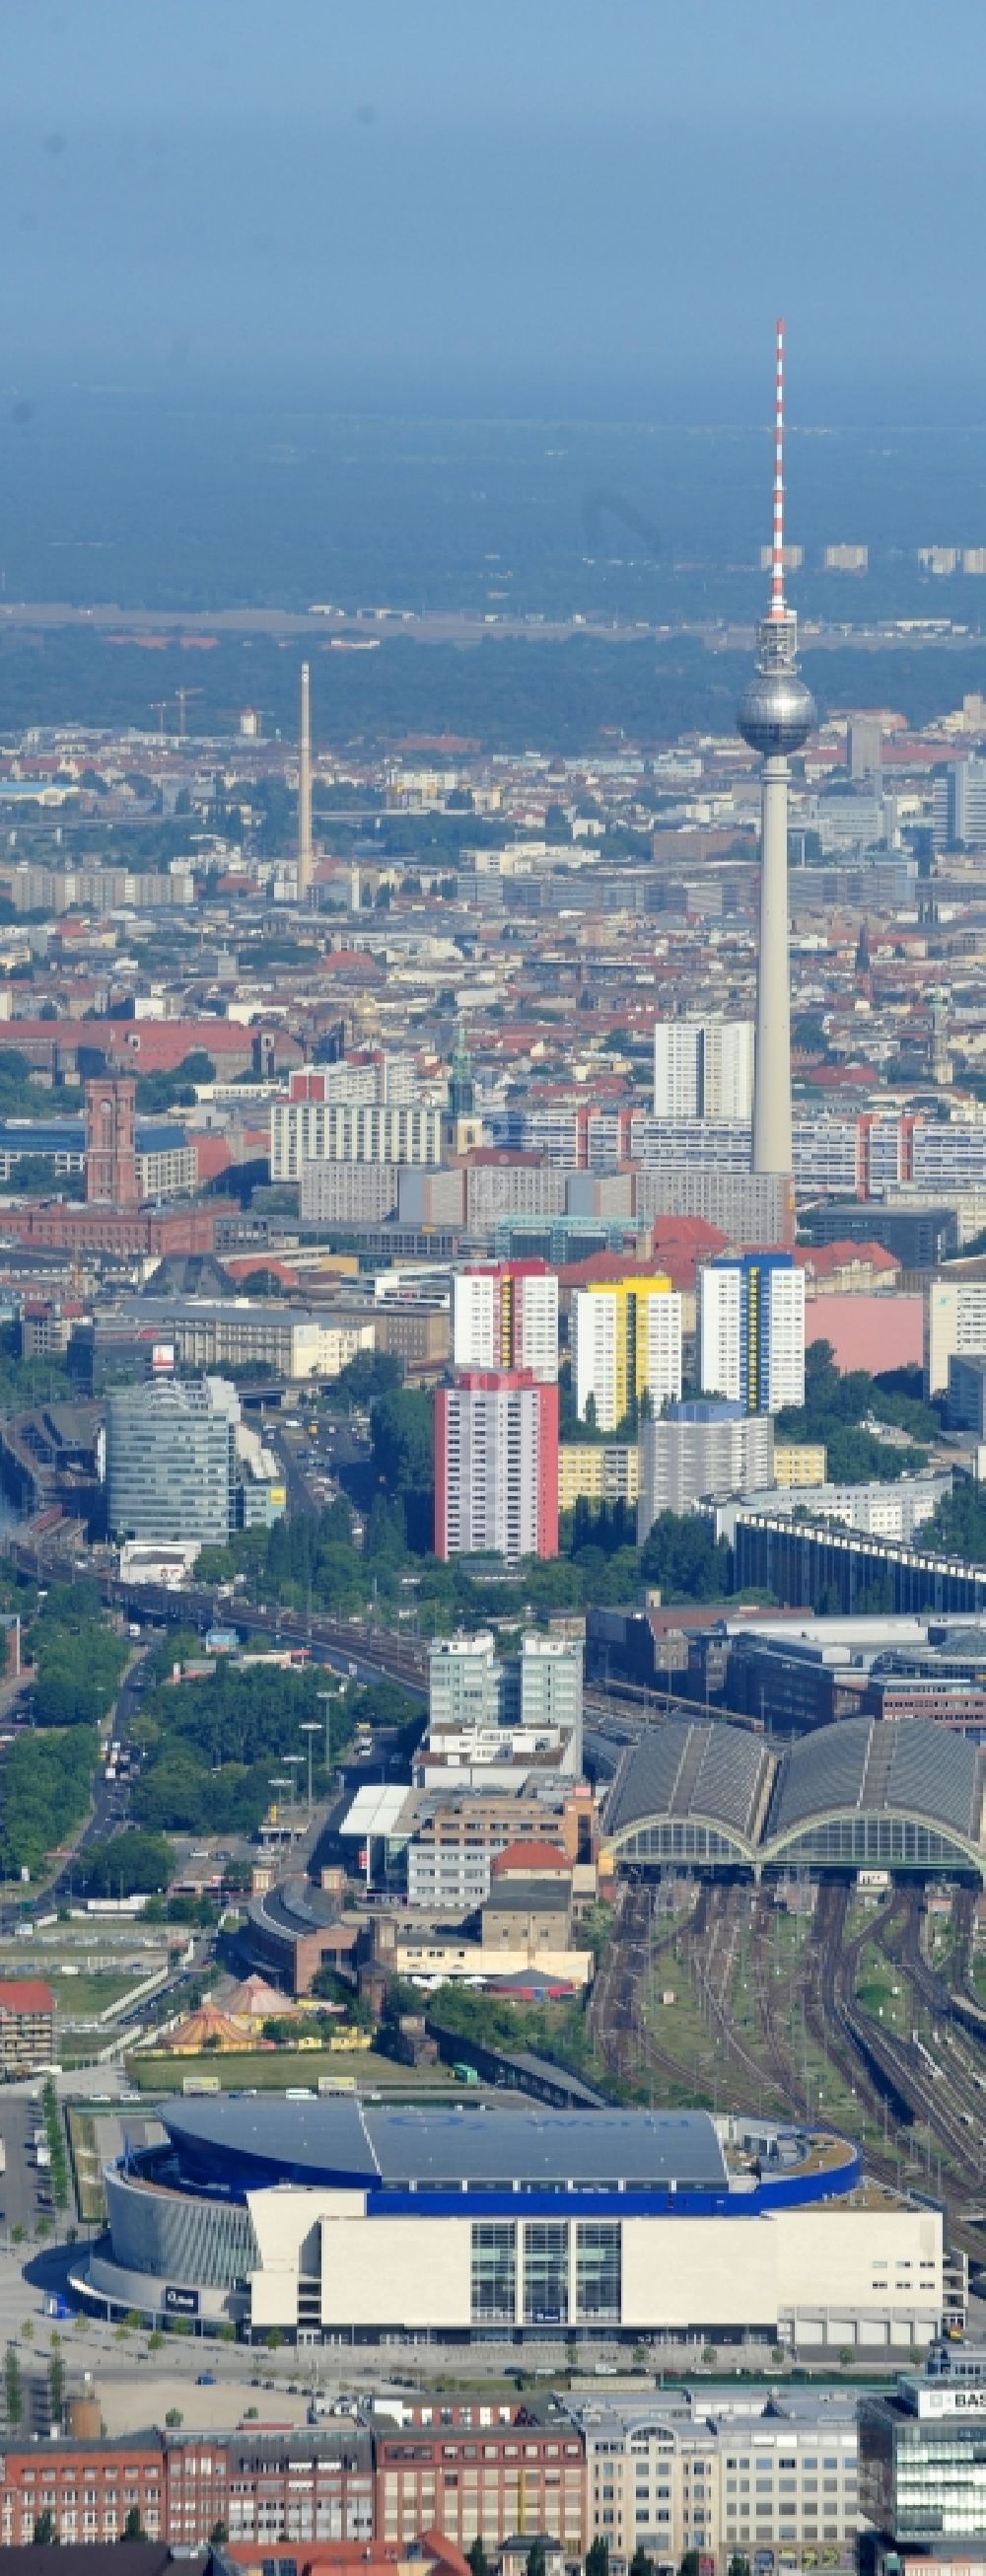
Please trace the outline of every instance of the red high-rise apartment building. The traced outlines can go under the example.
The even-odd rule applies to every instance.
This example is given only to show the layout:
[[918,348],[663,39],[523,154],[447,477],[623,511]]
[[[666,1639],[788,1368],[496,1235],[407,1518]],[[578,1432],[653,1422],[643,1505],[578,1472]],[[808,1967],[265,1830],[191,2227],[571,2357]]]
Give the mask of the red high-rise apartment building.
[[435,1405],[435,1552],[443,1560],[460,1553],[500,1553],[510,1564],[525,1556],[554,1557],[558,1552],[558,1480],[559,1400],[557,1384],[538,1383],[530,1370],[473,1370],[461,1371],[450,1386],[438,1388]]

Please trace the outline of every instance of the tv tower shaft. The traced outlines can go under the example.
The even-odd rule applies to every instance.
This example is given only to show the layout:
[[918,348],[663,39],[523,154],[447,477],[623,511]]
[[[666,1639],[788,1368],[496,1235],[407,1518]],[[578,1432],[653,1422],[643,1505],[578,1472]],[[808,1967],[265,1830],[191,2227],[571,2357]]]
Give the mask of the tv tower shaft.
[[787,608],[784,587],[784,324],[778,320],[776,335],[773,512],[769,613],[760,628],[757,669],[738,710],[738,728],[744,739],[763,755],[761,787],[761,866],[752,1161],[754,1172],[790,1174],[792,1167],[787,835],[788,827],[789,753],[802,747],[815,721],[815,704],[797,673],[797,634],[795,614]]

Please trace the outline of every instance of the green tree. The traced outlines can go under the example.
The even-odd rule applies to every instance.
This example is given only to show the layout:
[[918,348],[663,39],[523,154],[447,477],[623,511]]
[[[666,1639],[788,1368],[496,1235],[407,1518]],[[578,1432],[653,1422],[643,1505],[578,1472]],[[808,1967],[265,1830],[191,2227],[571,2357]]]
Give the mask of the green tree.
[[141,2521],[139,2506],[134,2505],[128,2510],[122,2530],[119,2535],[120,2540],[126,2542],[144,2542],[148,2538]]
[[52,2545],[57,2542],[58,2536],[52,2512],[46,2508],[35,2518],[33,2529],[33,2541],[35,2545]]
[[15,2429],[20,2425],[23,2414],[23,2389],[19,2359],[14,2343],[8,2342],[4,2359],[4,2393],[6,2420],[9,2429]]
[[465,2554],[472,2571],[472,2576],[491,2576],[489,2560],[481,2534],[477,2535]]
[[630,2561],[629,2576],[654,2576],[654,2561],[641,2544],[638,2544]]
[[156,1894],[165,1891],[175,1871],[176,1858],[173,1848],[164,1836],[144,1830],[128,1829],[106,1839],[89,1843],[80,1857],[77,1873],[81,1886],[88,1895],[127,1897],[134,1894]]
[[431,1396],[423,1391],[398,1388],[384,1395],[373,1405],[371,1433],[372,1462],[376,1475],[391,1493],[423,1489],[431,1485],[433,1470],[433,1406]]
[[730,1552],[725,1540],[714,1542],[705,1524],[694,1516],[662,1511],[652,1526],[639,1558],[644,1581],[657,1583],[666,1601],[687,1600],[707,1601],[722,1598],[731,1589]]
[[547,2563],[545,2547],[540,2538],[536,2537],[527,2553],[525,2564],[525,2576],[547,2576]]
[[585,2559],[585,2576],[609,2576],[609,2547],[604,2538],[597,2537],[591,2543]]
[[227,2525],[223,2518],[218,2517],[209,2534],[209,2539],[211,2547],[218,2547],[228,2542],[229,2534]]
[[64,2416],[66,2385],[65,2366],[60,2353],[54,2353],[48,2365],[48,2395],[50,2420],[54,2427],[60,2426]]
[[679,2576],[700,2576],[700,2556],[698,2550],[690,2549],[684,2552],[679,2565]]

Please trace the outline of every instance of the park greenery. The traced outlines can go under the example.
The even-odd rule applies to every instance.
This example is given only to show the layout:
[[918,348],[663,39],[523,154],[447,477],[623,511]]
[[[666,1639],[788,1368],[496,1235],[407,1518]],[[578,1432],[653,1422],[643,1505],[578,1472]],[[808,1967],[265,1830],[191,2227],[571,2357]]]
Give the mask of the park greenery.
[[33,1696],[35,1721],[39,1727],[94,1726],[110,1712],[127,1664],[127,1644],[107,1622],[95,1583],[82,1582],[51,1587],[28,1633],[27,1646],[36,1668]]
[[[940,1437],[941,1425],[937,1411],[922,1399],[920,1370],[902,1369],[875,1376],[864,1370],[838,1371],[830,1344],[820,1340],[807,1346],[804,1406],[784,1409],[776,1418],[776,1437],[783,1441],[826,1444],[829,1478],[836,1482],[894,1481],[918,1471],[928,1463],[928,1445]],[[864,1426],[875,1422],[893,1433],[907,1435],[900,1444]]]
[[[29,1060],[17,1047],[3,1046],[0,1050],[0,1121],[11,1119],[52,1120],[52,1095],[48,1088],[32,1080],[32,1068]],[[76,1114],[81,1103],[81,1096],[77,1095]]]
[[213,1083],[216,1078],[216,1067],[205,1050],[195,1049],[172,1072],[152,1072],[138,1077],[136,1087],[136,1105],[139,1115],[165,1114],[175,1106],[193,1106],[197,1095],[196,1087]]
[[64,2126],[54,2081],[50,2076],[45,2082],[42,2093],[43,2118],[50,2159],[50,2188],[55,2209],[60,2213],[68,2207],[70,2192],[68,2159]]
[[86,1842],[73,1871],[73,1879],[80,1891],[96,1897],[124,1899],[135,1894],[158,1895],[166,1889],[175,1871],[175,1853],[163,1835],[140,1829],[128,1829],[111,1836]]
[[921,1544],[975,1564],[986,1564],[986,1496],[977,1485],[963,1479],[957,1482],[953,1493],[942,1498],[934,1513],[922,1527]]
[[4,1796],[0,1816],[0,1876],[18,1878],[25,1869],[33,1879],[42,1874],[46,1856],[64,1842],[82,1821],[88,1807],[97,1751],[96,1729],[78,1723],[62,1730],[30,1731],[21,1735],[8,1752],[3,1775]]
[[[146,1839],[174,1832],[255,1832],[272,1801],[271,1779],[289,1755],[304,1755],[309,1740],[313,1747],[313,1788],[324,1795],[324,1709],[318,1697],[327,1677],[320,1671],[291,1672],[275,1664],[240,1668],[222,1660],[210,1674],[178,1683],[162,1682],[147,1694],[131,1733],[146,1757],[132,1796],[132,1812]],[[331,1751],[333,1764],[348,1747],[354,1719],[345,1697],[339,1696],[331,1714]],[[317,1722],[320,1734],[307,1739],[299,1731],[306,1722]]]
[[428,1636],[481,1627],[493,1619],[536,1620],[594,1605],[616,1605],[636,1597],[642,1586],[658,1586],[664,1600],[716,1600],[730,1589],[730,1554],[725,1542],[715,1542],[702,1520],[662,1513],[641,1548],[636,1545],[635,1516],[622,1502],[596,1509],[580,1502],[561,1528],[562,1553],[554,1560],[529,1559],[510,1569],[497,1557],[440,1561],[433,1555],[432,1397],[400,1386],[389,1389],[372,1401],[369,1465],[356,1471],[361,1498],[362,1538],[358,1544],[353,1504],[341,1493],[323,1510],[236,1534],[227,1547],[203,1550],[197,1570],[206,1582],[240,1582],[250,1597],[295,1611],[350,1617],[368,1612],[383,1624],[412,1623],[416,1634]]
[[[575,1998],[540,2004],[498,1998],[455,1984],[440,1986],[428,2002],[429,2025],[463,2041],[507,2052],[527,2051],[552,2059],[582,2074],[593,2071],[593,2049],[587,2020],[581,2001]],[[398,1988],[396,2002],[402,2009],[421,2010],[420,1996],[412,1989]],[[387,2003],[389,2013],[395,2010],[393,1989]],[[414,1994],[413,2002],[407,2001],[407,1993]]]
[[46,1357],[22,1359],[19,1352],[20,1326],[15,1324],[0,1325],[0,1407],[6,1413],[29,1409],[37,1403],[71,1399],[74,1391],[65,1368],[59,1361]]

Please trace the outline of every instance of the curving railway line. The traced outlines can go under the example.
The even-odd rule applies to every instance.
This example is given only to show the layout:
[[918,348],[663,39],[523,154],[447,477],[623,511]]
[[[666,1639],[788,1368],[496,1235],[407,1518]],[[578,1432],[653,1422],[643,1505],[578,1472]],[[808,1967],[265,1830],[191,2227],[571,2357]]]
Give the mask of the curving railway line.
[[[924,1954],[921,1938],[923,1890],[898,1886],[855,1932],[848,1930],[849,1886],[823,1882],[796,1982],[803,2022],[800,2050],[789,2016],[791,1977],[778,1978],[774,1939],[775,1910],[769,1890],[712,1882],[702,1885],[689,1925],[677,1927],[683,1956],[729,2096],[739,2106],[804,2119],[819,2116],[806,2053],[809,2036],[886,2139],[869,2148],[866,2161],[874,2176],[892,2187],[901,2180],[900,2132],[915,2132],[908,2162],[924,2162],[929,2189],[946,2207],[950,2239],[981,2264],[984,2244],[969,2222],[969,2203],[986,2189],[986,2057],[979,2040],[986,2018],[966,1991],[954,1992]],[[591,2010],[596,2046],[615,2076],[697,2090],[694,2053],[677,2054],[647,2024],[655,1961],[676,1936],[673,1928],[654,1937],[654,1888],[639,1879],[628,1884],[620,1930],[603,1961]],[[875,1945],[899,1972],[910,2028],[896,2032],[861,2002],[856,1990],[860,1952]],[[961,1890],[954,1899],[955,1964],[963,1985],[968,1973],[974,1898]],[[737,2028],[734,2016],[734,1981],[742,1973],[752,2001],[755,2036]]]

